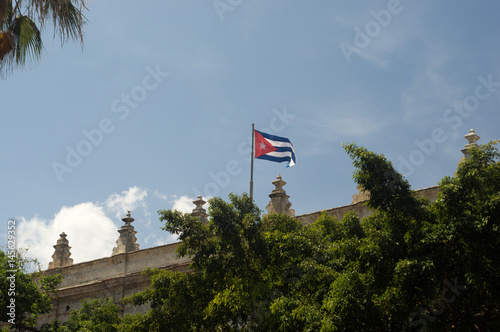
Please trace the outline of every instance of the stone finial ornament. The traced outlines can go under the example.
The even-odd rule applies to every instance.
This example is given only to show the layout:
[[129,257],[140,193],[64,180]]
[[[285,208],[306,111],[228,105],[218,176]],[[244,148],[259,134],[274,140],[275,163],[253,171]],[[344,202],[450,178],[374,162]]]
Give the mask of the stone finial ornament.
[[474,129],[470,129],[469,133],[463,137],[468,141],[468,144],[466,144],[464,149],[463,149],[460,151],[464,154],[464,158],[466,159],[469,159],[470,155],[469,156],[469,151],[470,147],[479,147],[479,146],[476,142],[481,138],[475,133]]
[[134,228],[131,224],[134,220],[131,216],[131,211],[128,212],[125,218],[122,218],[122,221],[126,223],[118,231],[120,235],[116,242],[118,247],[113,248],[113,255],[122,253],[126,253],[134,251],[139,250],[139,244],[136,243],[137,239],[135,235],[137,233]]
[[196,206],[193,210],[191,214],[192,216],[196,217],[201,221],[204,223],[208,223],[208,215],[203,207],[203,206],[207,202],[203,200],[201,195],[198,195],[197,199],[193,202]]
[[271,183],[276,186],[272,191],[272,193],[268,196],[272,199],[266,207],[268,214],[264,214],[264,217],[270,214],[275,213],[282,213],[295,218],[295,211],[292,209],[290,209],[292,203],[289,202],[289,197],[283,187],[286,183],[285,180],[284,182],[279,174],[276,179]]
[[57,240],[57,244],[53,246],[55,250],[54,254],[52,255],[53,261],[49,263],[48,269],[56,268],[61,267],[68,266],[73,264],[73,259],[70,258],[71,254],[70,251],[71,247],[69,246],[69,242],[66,238],[67,235],[64,232],[60,234],[60,238]]

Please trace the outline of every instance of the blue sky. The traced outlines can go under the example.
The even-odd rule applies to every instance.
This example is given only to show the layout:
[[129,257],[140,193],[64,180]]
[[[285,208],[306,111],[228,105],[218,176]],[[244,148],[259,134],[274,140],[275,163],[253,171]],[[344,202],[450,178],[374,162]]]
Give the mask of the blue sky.
[[227,198],[227,194],[248,192],[251,124],[259,130],[291,139],[297,153],[297,165],[293,167],[261,160],[255,161],[254,198],[262,210],[267,205],[275,177],[280,173],[297,215],[348,204],[357,191],[352,178],[353,166],[340,144],[354,142],[387,157],[405,175],[414,189],[436,185],[443,176],[452,175],[466,140],[462,137],[473,127],[484,143],[498,137],[500,89],[498,1],[319,1],[313,2],[227,0],[213,1],[146,1],[89,2],[84,47],[76,42],[67,42],[62,49],[59,40],[52,40],[53,31],[47,27],[44,35],[45,51],[40,63],[17,71],[0,82],[1,111],[0,133],[2,141],[0,207],[4,227],[0,228],[0,236],[5,239],[8,218],[18,218],[18,244],[47,266],[59,233],[67,232],[75,263],[110,255],[127,209],[131,210],[141,249],[176,240],[161,230],[156,211],[175,207],[189,212],[195,206],[188,204],[199,194]]

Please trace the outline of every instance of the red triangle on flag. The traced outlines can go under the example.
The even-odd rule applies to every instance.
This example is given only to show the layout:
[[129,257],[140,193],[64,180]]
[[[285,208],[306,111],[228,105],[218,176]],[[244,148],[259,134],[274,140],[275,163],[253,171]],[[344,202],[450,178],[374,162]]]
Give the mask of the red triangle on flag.
[[254,131],[255,139],[255,158],[277,150],[277,148],[276,148],[269,143],[261,134],[256,131]]

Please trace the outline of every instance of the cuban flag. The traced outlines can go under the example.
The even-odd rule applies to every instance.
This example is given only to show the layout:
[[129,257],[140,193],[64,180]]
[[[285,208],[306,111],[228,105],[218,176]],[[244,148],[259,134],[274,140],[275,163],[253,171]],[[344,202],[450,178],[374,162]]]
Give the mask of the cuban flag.
[[296,160],[294,148],[292,144],[289,139],[261,132],[257,130],[254,130],[255,144],[255,158],[268,160],[275,162],[283,162],[287,161],[288,163],[287,167],[290,167],[296,164]]

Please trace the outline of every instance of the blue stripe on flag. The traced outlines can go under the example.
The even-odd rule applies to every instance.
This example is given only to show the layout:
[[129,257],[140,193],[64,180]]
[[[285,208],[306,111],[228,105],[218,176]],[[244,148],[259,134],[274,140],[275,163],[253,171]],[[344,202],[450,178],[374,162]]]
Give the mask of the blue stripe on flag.
[[292,152],[292,153],[294,152],[293,147],[288,146],[286,147],[274,147],[278,150],[272,152]]
[[259,132],[264,138],[275,141],[286,142],[291,143],[289,139],[286,138],[273,135],[261,132],[257,130],[255,131]]
[[287,168],[296,164],[296,160],[294,148],[291,142],[288,138],[281,137],[265,133],[255,130],[257,132],[265,138],[276,150],[267,153],[255,158],[276,162],[288,162]]
[[[268,161],[278,162],[282,163],[280,162],[290,161],[290,157],[288,156],[282,157],[278,157],[267,155],[262,155],[258,157],[257,158],[257,159],[270,160]],[[295,163],[295,160],[294,161]]]
[[[285,161],[289,162],[287,166],[288,167],[292,166],[296,164],[296,159],[295,154],[292,148],[279,148],[279,150],[278,151],[274,151],[267,154],[262,155],[255,158],[276,162],[285,162]],[[290,162],[293,161],[293,163]]]

